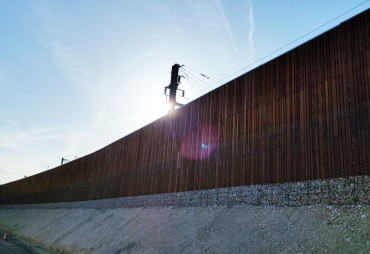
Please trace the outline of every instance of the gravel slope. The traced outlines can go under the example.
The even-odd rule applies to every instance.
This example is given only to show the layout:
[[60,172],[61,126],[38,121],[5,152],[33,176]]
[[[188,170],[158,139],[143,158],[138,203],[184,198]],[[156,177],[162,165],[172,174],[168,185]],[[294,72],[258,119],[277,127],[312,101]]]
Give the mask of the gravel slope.
[[238,206],[186,207],[159,207],[106,209],[0,209],[0,224],[25,237],[43,244],[54,250],[58,248],[71,253],[324,253],[370,253],[370,206],[311,206],[293,207],[251,206]]

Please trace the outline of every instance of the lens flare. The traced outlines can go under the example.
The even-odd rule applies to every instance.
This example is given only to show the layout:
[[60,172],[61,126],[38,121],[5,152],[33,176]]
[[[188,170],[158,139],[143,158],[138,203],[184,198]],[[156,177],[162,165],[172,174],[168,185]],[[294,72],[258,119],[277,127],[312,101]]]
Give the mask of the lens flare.
[[206,124],[203,125],[190,135],[184,139],[181,145],[180,151],[180,155],[193,160],[197,160],[204,159],[210,156],[216,147],[217,145],[217,133],[215,129],[210,125]]

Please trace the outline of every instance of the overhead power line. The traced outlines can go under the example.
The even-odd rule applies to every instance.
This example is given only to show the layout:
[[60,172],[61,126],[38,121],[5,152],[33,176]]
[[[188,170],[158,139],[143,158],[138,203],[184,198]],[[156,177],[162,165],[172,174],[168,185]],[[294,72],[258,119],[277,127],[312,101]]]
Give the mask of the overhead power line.
[[242,71],[244,71],[250,67],[263,60],[271,56],[285,48],[289,46],[303,38],[315,32],[320,29],[336,20],[354,10],[366,3],[370,1],[370,0],[367,0],[351,8],[337,16],[324,23],[316,28],[300,36],[292,41],[273,51],[263,57],[252,63],[244,67],[225,77],[220,80],[219,83],[233,76],[234,76]]
[[196,97],[202,95],[204,91],[213,89],[212,88],[212,83],[211,85],[206,82],[206,81],[210,79],[209,77],[204,74],[199,73],[195,73],[187,69],[183,66],[182,66],[180,70],[181,74],[185,75],[183,76],[182,76],[187,82],[192,89],[196,93]]
[[[314,29],[298,37],[292,41],[269,53],[261,58],[246,66],[230,74],[219,80],[215,80],[205,74],[204,74],[193,69],[186,65],[187,67],[181,66],[180,71],[181,69],[182,74],[187,75],[186,79],[191,87],[197,93],[197,96],[201,96],[204,91],[208,90],[215,89],[217,85],[229,78],[245,70],[267,58],[307,36],[315,32],[343,16],[365,4],[370,1],[370,0],[366,0],[335,17],[326,22]],[[77,154],[83,154],[88,151],[90,151],[108,142],[114,142],[111,140],[120,137],[122,137],[123,133],[114,135],[112,138],[106,139],[98,144],[89,148],[90,149],[85,149],[81,152],[74,153],[73,156]],[[124,133],[130,133],[139,127],[133,127],[128,130]],[[206,83],[205,80],[210,80],[214,82],[211,84]],[[201,78],[196,76],[199,75],[206,79],[199,79]],[[141,123],[147,122],[146,119],[145,121],[141,121]]]

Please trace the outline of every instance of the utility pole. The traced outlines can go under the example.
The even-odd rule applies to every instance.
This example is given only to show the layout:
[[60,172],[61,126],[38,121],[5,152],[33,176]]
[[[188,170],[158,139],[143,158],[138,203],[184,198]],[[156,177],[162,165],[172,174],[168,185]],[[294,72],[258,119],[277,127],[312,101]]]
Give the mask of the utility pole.
[[65,164],[63,163],[66,162],[70,161],[62,157],[61,161],[61,165]]
[[167,89],[169,89],[169,99],[168,101],[171,106],[171,108],[169,111],[169,113],[174,111],[175,110],[175,106],[182,106],[184,105],[177,102],[176,101],[176,96],[177,90],[183,91],[182,92],[182,97],[184,97],[184,90],[178,89],[179,83],[180,85],[180,80],[181,76],[178,75],[179,70],[180,66],[179,64],[176,64],[172,66],[171,75],[171,81],[169,86],[165,87],[165,93],[167,96]]

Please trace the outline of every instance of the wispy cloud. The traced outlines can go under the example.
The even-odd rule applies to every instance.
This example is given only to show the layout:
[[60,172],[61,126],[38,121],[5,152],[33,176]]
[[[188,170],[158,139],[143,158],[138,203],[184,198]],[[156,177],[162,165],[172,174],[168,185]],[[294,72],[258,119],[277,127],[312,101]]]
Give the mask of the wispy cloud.
[[[34,127],[24,128],[14,120],[8,118],[0,117],[0,122],[1,126],[0,131],[0,150],[8,152],[30,153],[30,146],[41,148],[45,145],[42,143],[54,140],[56,144],[65,138],[68,132],[75,130],[74,134],[76,137],[80,137],[84,136],[83,131],[86,127],[84,126],[70,126],[48,127]],[[46,150],[40,149],[44,152],[47,152],[47,148]]]
[[105,83],[101,81],[100,77],[96,75],[91,66],[85,59],[81,52],[81,48],[83,44],[83,40],[79,36],[74,27],[76,26],[74,17],[68,14],[68,10],[58,11],[54,10],[51,4],[43,3],[39,2],[33,6],[35,13],[39,18],[47,33],[47,41],[54,59],[54,63],[61,70],[71,83],[85,88],[96,89],[97,92],[101,92],[106,90]]
[[6,88],[6,77],[5,73],[6,73],[4,69],[5,69],[5,65],[0,59],[0,89],[4,88],[5,86]]
[[253,15],[253,7],[252,0],[248,0],[248,7],[249,11],[248,20],[249,28],[248,39],[250,44],[249,47],[251,53],[250,58],[252,61],[255,55],[254,41],[254,37],[255,23]]
[[86,40],[79,35],[75,28],[76,24],[75,17],[69,14],[69,10],[60,10],[60,5],[56,10],[52,3],[39,2],[34,5],[34,10],[44,27],[47,34],[45,43],[50,47],[51,57],[56,67],[67,80],[67,86],[72,86],[75,91],[79,92],[81,97],[91,104],[84,106],[94,112],[90,119],[90,123],[95,127],[104,122],[106,114],[107,106],[110,102],[106,100],[107,84],[109,81],[94,64],[89,62],[84,55]]
[[225,14],[221,3],[220,0],[215,0],[216,3],[219,11],[221,15],[225,28],[226,28],[234,50],[237,50],[236,46],[235,41],[232,30],[230,27],[230,25],[227,16]]
[[[25,175],[29,176],[43,171],[47,169],[42,165],[47,165],[51,167],[59,166],[59,159],[67,154],[76,154],[79,148],[74,146],[78,142],[85,142],[91,138],[86,134],[87,126],[74,126],[42,127],[32,127],[26,128],[19,124],[16,120],[0,116],[0,168],[3,172],[0,176],[0,184],[22,178]],[[72,144],[69,142],[72,140]]]
[[194,13],[199,25],[199,29],[205,37],[207,39],[211,41],[210,45],[219,53],[223,52],[229,54],[231,49],[232,51],[236,51],[236,45],[232,30],[229,21],[221,3],[219,0],[208,0],[198,1],[199,0],[191,2],[192,5],[191,8]]

